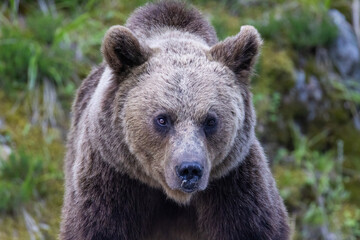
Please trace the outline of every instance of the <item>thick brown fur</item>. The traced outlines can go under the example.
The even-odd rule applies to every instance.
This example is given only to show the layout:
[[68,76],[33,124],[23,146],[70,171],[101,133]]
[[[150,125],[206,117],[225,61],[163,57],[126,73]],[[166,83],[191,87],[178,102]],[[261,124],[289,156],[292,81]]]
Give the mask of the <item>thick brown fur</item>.
[[[73,107],[73,118],[68,140],[65,164],[66,184],[60,238],[66,240],[99,239],[127,239],[131,240],[152,239],[186,239],[223,240],[232,239],[289,239],[289,228],[286,210],[278,192],[261,147],[254,133],[256,120],[249,86],[251,73],[262,42],[256,30],[250,26],[243,26],[238,34],[218,43],[214,30],[196,9],[179,2],[164,1],[154,4],[149,4],[136,10],[124,26],[114,26],[108,30],[103,40],[102,51],[105,61],[84,80],[78,91]],[[184,192],[175,168],[185,161],[195,161],[203,166],[203,174],[193,192]],[[157,125],[158,116],[166,117],[169,123],[165,128]],[[216,127],[208,129],[206,123],[209,118],[216,119]]]
[[204,39],[209,46],[211,46],[217,43],[217,37],[214,29],[201,15],[197,10],[183,3],[172,1],[163,1],[156,4],[149,4],[136,10],[128,20],[126,26],[134,31],[139,38],[148,38],[155,34],[160,34],[164,31],[164,27],[177,29],[194,34]]

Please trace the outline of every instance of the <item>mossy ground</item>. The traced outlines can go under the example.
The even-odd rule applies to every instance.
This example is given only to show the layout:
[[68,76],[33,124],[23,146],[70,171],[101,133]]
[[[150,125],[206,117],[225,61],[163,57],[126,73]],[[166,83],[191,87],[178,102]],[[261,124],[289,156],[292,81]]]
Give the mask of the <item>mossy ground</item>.
[[[40,126],[29,124],[29,116],[23,104],[19,104],[18,106],[5,95],[3,91],[0,91],[0,100],[2,109],[1,116],[5,123],[5,128],[0,133],[2,135],[9,136],[12,151],[16,151],[19,149],[26,152],[28,156],[42,156],[45,171],[41,176],[40,184],[45,194],[41,197],[33,198],[19,206],[15,206],[17,209],[12,209],[10,213],[0,213],[0,239],[30,239],[29,230],[26,225],[25,221],[24,212],[27,212],[31,217],[35,219],[35,226],[39,227],[40,234],[48,239],[57,239],[63,195],[63,178],[62,161],[64,154],[64,141],[58,129],[49,129],[45,136]],[[38,237],[41,235],[34,234]]]

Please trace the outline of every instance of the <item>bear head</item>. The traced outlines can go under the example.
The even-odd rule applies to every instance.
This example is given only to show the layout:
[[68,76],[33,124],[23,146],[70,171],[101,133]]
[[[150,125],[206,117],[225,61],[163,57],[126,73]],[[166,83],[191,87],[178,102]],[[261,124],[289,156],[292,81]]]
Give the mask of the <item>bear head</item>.
[[[262,42],[257,30],[250,26],[243,26],[238,34],[210,46],[201,38],[189,33],[175,30],[155,35],[148,39],[142,39],[129,29],[122,26],[112,26],[103,39],[102,51],[106,64],[106,69],[99,84],[106,78],[109,84],[113,86],[114,104],[111,109],[112,115],[99,117],[104,118],[112,117],[112,132],[100,132],[107,147],[99,147],[109,152],[119,152],[106,157],[116,168],[149,185],[163,189],[168,197],[179,203],[186,204],[196,192],[204,190],[212,180],[223,176],[240,163],[247,154],[254,138],[255,115],[253,109],[249,87],[249,79]],[[129,153],[119,153],[120,149]]]

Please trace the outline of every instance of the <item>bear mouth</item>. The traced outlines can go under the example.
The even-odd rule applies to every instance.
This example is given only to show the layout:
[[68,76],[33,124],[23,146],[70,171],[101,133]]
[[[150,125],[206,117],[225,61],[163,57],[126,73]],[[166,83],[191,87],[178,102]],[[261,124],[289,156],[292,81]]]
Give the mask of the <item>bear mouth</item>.
[[180,190],[186,193],[192,193],[198,190],[198,182],[197,178],[196,180],[190,179],[192,180],[183,179],[180,186]]

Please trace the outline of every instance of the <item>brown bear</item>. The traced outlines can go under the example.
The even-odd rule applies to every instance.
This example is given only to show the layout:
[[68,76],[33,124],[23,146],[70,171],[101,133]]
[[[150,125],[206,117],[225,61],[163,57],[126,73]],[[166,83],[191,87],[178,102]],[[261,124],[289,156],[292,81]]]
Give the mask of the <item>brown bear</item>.
[[289,229],[286,209],[278,192],[262,149],[254,133],[255,117],[249,83],[253,67],[262,41],[256,29],[250,26],[243,26],[237,35],[218,42],[214,29],[197,10],[181,2],[164,1],[156,3],[150,3],[136,10],[128,20],[125,26],[112,26],[104,37],[102,48],[104,63],[90,74],[79,88],[73,108],[73,118],[68,140],[65,168],[66,184],[60,238],[77,240],[88,239],[100,240],[115,239],[127,239],[131,240],[152,239],[190,240],[195,239],[214,240],[267,239],[280,240],[289,238]]

